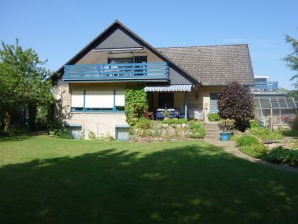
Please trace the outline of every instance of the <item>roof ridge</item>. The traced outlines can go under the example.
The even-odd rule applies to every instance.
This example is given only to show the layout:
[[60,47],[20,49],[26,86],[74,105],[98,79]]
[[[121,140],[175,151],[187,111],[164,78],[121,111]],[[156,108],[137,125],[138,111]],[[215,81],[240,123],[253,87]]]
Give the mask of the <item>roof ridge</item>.
[[157,49],[162,49],[177,48],[192,48],[207,47],[217,47],[232,46],[248,46],[248,44],[220,44],[218,45],[202,45],[198,46],[200,45],[184,46],[180,46],[164,47],[154,47]]

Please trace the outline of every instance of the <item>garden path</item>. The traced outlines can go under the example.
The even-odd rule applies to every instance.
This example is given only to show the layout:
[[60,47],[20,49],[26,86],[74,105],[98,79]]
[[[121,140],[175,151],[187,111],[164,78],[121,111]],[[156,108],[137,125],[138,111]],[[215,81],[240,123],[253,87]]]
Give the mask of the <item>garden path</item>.
[[264,165],[275,168],[279,169],[298,173],[298,167],[292,167],[284,165],[271,163],[258,159],[251,157],[245,154],[238,150],[238,149],[235,142],[233,141],[221,141],[217,139],[213,138],[207,138],[203,139],[208,143],[219,147],[222,147],[224,151],[233,155],[239,158],[241,158],[249,161],[252,162]]

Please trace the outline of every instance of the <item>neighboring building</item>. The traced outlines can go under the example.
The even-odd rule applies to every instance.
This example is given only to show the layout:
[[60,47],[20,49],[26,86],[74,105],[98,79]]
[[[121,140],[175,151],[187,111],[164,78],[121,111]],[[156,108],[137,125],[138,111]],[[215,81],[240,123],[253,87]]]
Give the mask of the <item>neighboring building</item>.
[[250,87],[253,92],[264,92],[262,91],[269,92],[275,92],[279,91],[278,82],[276,81],[270,81],[269,76],[256,76],[254,77],[255,83],[254,85]]
[[125,100],[125,90],[128,86],[135,85],[143,86],[148,95],[149,111],[154,114],[162,109],[171,108],[177,116],[193,119],[205,119],[208,112],[217,112],[217,94],[221,88],[231,82],[236,81],[246,86],[254,85],[253,71],[248,46],[244,44],[232,45],[154,48],[120,22],[116,21],[105,30],[59,69],[56,78],[57,86],[54,92],[60,106],[60,114],[66,123],[74,130],[72,135],[78,135],[81,130],[86,132],[91,131],[98,136],[107,134],[115,136],[115,130],[118,126],[125,127],[126,121],[124,112]]
[[296,113],[298,108],[298,102],[292,97],[288,97],[287,94],[279,92],[278,83],[277,81],[270,81],[268,76],[255,76],[255,85],[250,87],[253,94],[256,108],[256,117],[261,121],[262,125],[271,129],[288,128],[290,121],[294,119]]

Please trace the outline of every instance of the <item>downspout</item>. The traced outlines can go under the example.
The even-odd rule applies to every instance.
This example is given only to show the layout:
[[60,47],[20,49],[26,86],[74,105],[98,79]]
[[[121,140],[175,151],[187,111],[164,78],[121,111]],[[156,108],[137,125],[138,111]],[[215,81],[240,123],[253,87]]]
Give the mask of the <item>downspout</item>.
[[185,115],[185,119],[188,119],[188,97],[187,92],[184,92],[184,107]]

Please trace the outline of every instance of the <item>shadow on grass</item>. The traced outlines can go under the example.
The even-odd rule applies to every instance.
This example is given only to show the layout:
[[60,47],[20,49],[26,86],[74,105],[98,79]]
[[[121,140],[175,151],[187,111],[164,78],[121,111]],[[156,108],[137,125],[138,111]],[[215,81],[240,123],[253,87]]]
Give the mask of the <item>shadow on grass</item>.
[[23,141],[28,139],[33,136],[40,135],[38,134],[29,134],[31,133],[27,134],[13,135],[6,134],[8,135],[3,134],[1,135],[0,133],[0,142],[11,141]]
[[42,160],[35,160],[24,164],[10,165],[0,168],[0,223],[64,223],[168,223],[296,223],[298,219],[298,175],[268,168],[235,158],[220,151],[214,147],[208,146],[199,148],[195,145],[186,147],[172,148],[152,153],[144,154],[111,148],[94,153],[86,154],[72,158],[66,157]]

